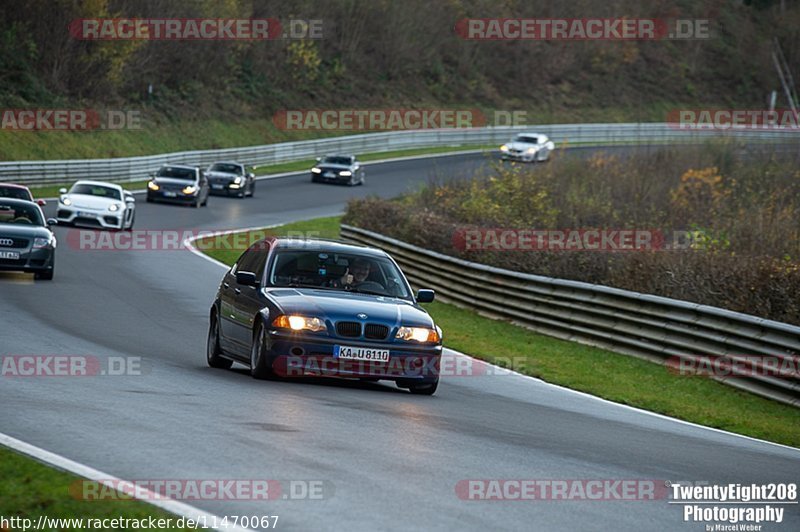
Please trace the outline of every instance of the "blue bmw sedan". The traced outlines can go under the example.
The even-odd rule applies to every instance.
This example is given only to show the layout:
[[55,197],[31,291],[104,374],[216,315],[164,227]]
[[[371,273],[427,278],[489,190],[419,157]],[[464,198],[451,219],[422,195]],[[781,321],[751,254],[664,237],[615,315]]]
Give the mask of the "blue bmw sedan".
[[333,241],[269,238],[258,242],[244,252],[223,278],[211,309],[207,348],[207,362],[211,367],[228,369],[235,362],[249,365],[252,377],[335,377],[373,381],[389,380],[415,394],[433,395],[438,386],[443,334],[431,317],[419,304],[434,301],[434,290],[419,290],[415,295],[394,260],[381,250]]

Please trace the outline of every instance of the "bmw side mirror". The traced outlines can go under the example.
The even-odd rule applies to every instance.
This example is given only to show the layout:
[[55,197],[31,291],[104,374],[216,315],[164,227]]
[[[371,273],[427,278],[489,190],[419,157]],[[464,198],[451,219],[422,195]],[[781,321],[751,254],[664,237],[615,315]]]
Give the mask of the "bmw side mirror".
[[38,199],[37,202],[37,204],[41,207],[43,207],[47,205],[47,203],[46,201],[42,199]]
[[60,194],[65,194],[67,193],[67,189],[65,188],[60,188],[59,191]]
[[318,162],[320,162],[322,158],[321,157],[317,157],[314,159]]
[[48,226],[54,226],[58,225],[58,223],[57,219],[53,218],[48,218],[46,222]]
[[258,287],[258,281],[255,274],[251,272],[246,272],[242,271],[236,273],[236,279],[237,283],[244,286]]
[[250,178],[255,178],[255,174],[253,173],[249,173],[248,176]]
[[435,291],[432,289],[420,289],[416,295],[416,299],[418,303],[429,303],[434,301],[435,295]]

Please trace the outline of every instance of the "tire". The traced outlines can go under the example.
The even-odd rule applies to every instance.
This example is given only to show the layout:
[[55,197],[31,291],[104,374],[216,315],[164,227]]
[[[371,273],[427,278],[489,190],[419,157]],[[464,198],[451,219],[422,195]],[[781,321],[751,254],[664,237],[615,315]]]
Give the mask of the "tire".
[[259,324],[255,331],[251,347],[250,362],[250,372],[252,377],[261,380],[269,378],[273,375],[272,361],[266,359],[264,352],[264,329],[262,324]]
[[433,395],[436,391],[438,387],[438,380],[432,384],[420,385],[412,385],[408,388],[410,393],[416,395]]
[[202,204],[201,203],[199,196],[198,197],[191,205],[194,208],[200,208]]
[[129,232],[133,230],[135,222],[135,210],[131,218],[131,221],[129,227],[124,231],[129,231]]
[[251,184],[249,197],[252,198],[254,197],[256,184],[255,180],[253,180],[252,184]]
[[210,191],[206,196],[201,205],[201,206],[206,207],[207,205],[210,194]]
[[210,367],[221,369],[228,369],[232,366],[233,361],[222,357],[222,351],[219,345],[219,332],[218,319],[215,313],[211,315],[207,343],[207,362]]
[[54,276],[54,268],[50,270],[45,270],[34,273],[34,279],[37,280],[49,281],[53,280]]
[[363,186],[365,183],[365,174],[362,174],[361,179],[359,183],[359,186]]

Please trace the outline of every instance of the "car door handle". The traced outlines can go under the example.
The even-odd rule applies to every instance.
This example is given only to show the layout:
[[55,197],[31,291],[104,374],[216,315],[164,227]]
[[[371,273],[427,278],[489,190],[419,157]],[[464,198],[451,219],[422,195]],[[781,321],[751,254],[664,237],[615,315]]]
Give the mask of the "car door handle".
[[227,289],[231,287],[230,286],[229,283],[225,282],[223,283],[223,287]]
[[235,288],[234,291],[237,294],[241,294],[241,290],[239,288]]

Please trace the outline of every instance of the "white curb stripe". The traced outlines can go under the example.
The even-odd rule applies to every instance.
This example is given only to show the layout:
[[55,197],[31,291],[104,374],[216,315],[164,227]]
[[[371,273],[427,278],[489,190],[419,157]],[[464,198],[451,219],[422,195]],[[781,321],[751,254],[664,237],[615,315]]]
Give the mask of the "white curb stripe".
[[[221,522],[222,519],[214,514],[208,513],[189,505],[172,499],[164,500],[162,496],[136,486],[132,483],[119,479],[90,467],[16,439],[0,432],[0,444],[63,471],[69,472],[89,480],[96,481],[112,489],[116,489],[122,486],[130,493],[137,491],[145,493],[148,498],[139,500],[173,514],[191,519],[202,524],[204,518],[206,523]],[[214,528],[214,530],[221,530],[229,532],[254,532],[250,529],[235,526],[222,528]]]

